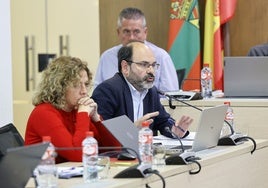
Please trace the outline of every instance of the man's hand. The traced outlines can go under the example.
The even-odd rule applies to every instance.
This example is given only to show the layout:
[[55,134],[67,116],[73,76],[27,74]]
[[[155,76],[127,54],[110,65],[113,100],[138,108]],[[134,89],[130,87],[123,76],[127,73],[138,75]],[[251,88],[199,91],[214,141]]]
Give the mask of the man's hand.
[[134,122],[134,123],[139,129],[142,125],[142,122],[146,121],[149,122],[150,125],[153,121],[152,117],[155,117],[159,115],[159,113],[157,110],[156,112],[148,113],[146,114],[142,117]]
[[172,132],[174,133],[181,138],[182,138],[187,131],[189,127],[193,121],[193,119],[188,116],[182,116],[181,119],[176,121],[174,126],[172,126]]

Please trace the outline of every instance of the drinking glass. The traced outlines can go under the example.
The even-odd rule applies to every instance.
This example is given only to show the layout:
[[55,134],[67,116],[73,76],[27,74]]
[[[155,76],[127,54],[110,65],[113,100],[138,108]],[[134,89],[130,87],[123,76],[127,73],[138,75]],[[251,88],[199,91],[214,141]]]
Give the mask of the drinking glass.
[[37,184],[39,185],[36,187],[41,188],[57,188],[58,178],[57,167],[52,165],[40,165],[35,169]]
[[108,177],[110,166],[110,158],[107,156],[98,156],[97,166],[98,172],[98,179],[106,179]]
[[165,159],[166,151],[165,146],[161,145],[154,145],[153,148],[153,166],[157,168],[157,167],[161,167],[165,166]]

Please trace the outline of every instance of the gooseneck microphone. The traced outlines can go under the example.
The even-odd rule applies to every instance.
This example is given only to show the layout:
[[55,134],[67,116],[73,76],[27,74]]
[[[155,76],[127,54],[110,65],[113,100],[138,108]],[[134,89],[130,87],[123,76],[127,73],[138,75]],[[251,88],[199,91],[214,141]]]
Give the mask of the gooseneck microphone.
[[[253,148],[251,152],[251,154],[255,151],[256,147],[256,143],[254,139],[248,136],[244,136],[244,135],[240,133],[236,133],[233,128],[228,121],[224,120],[224,121],[228,126],[231,132],[230,134],[219,139],[218,144],[219,145],[237,145],[243,143],[243,142],[248,140],[248,139],[252,141],[253,143]],[[178,98],[168,94],[162,91],[158,90],[158,93],[161,95],[166,96],[169,100],[169,104],[170,108],[175,109],[175,106],[172,105],[172,99],[173,99],[188,106],[200,111],[204,111],[202,109],[188,103]]]
[[182,153],[185,151],[184,146],[179,136],[178,136],[173,132],[170,130],[170,127],[165,127],[165,131],[169,133],[174,137],[180,142],[181,148]]
[[183,100],[181,100],[178,98],[168,94],[162,91],[158,90],[158,93],[161,95],[165,96],[169,99],[170,103],[169,104],[170,108],[175,109],[176,107],[172,105],[172,100],[170,99],[173,99],[182,103],[186,105],[196,109],[200,111],[201,111],[203,110],[199,108],[186,102]]
[[195,157],[195,153],[191,151],[185,151],[184,145],[183,144],[179,136],[178,136],[173,132],[171,131],[169,127],[166,127],[165,130],[171,134],[174,137],[179,140],[181,146],[182,152],[177,154],[174,154],[166,158],[165,163],[166,161],[166,165],[182,165],[192,163],[196,163],[198,166],[199,167],[197,171],[191,171],[188,173],[192,174],[196,174],[200,172],[201,171],[201,167],[200,163],[195,160],[199,160],[201,158]]

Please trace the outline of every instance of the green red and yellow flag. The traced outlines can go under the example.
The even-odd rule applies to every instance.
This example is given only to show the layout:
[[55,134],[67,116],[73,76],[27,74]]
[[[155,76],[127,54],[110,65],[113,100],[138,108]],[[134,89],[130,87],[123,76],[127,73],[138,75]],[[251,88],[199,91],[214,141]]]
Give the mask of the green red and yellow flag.
[[201,68],[200,47],[200,40],[199,17],[199,13],[198,0],[171,0],[170,19],[169,32],[168,47],[168,51],[174,63],[176,70],[181,69],[185,69],[185,81],[182,88],[183,90],[187,90],[200,89],[200,72]]

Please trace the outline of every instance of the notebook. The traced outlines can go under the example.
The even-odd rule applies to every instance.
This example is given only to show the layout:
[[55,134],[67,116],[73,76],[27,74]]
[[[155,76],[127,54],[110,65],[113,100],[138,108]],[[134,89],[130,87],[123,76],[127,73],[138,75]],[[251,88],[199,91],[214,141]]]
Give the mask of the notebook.
[[[199,121],[196,132],[194,138],[192,142],[185,140],[189,144],[183,145],[185,150],[196,152],[207,149],[217,146],[221,131],[222,127],[223,127],[225,115],[227,110],[227,105],[221,105],[213,107],[204,109],[201,113]],[[173,139],[168,139],[161,143],[167,148],[166,150],[167,154],[171,154],[180,153],[182,150],[181,146],[179,142]],[[174,146],[174,142],[177,142],[177,146]],[[157,140],[159,142],[160,140],[161,139]]]
[[11,148],[7,150],[7,153],[0,160],[0,179],[1,185],[3,185],[10,188],[25,187],[29,179],[32,175],[35,168],[39,163],[41,159],[42,156],[46,150],[48,146],[47,142],[46,144],[37,144],[28,146]]
[[[139,155],[138,142],[138,134],[139,130],[134,124],[126,115],[122,115],[102,122],[103,124],[106,128],[121,144],[124,147],[133,149],[136,153],[134,153],[135,157],[137,155]],[[134,151],[128,150],[129,152],[133,154],[133,152]]]
[[250,57],[244,56],[246,57],[224,57],[224,97],[268,97],[268,76],[267,72],[268,68],[268,57]]

